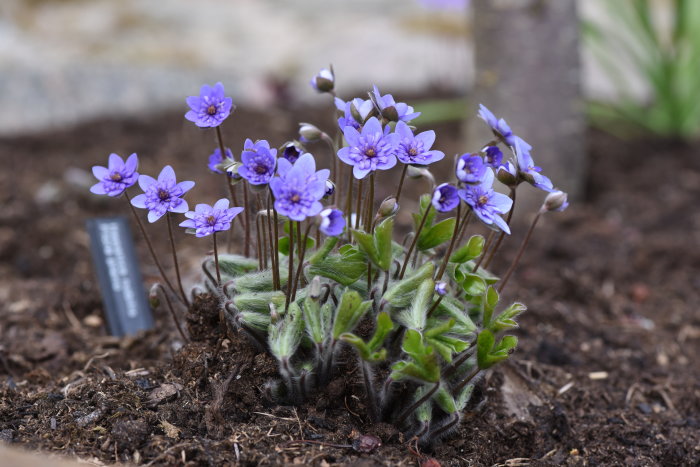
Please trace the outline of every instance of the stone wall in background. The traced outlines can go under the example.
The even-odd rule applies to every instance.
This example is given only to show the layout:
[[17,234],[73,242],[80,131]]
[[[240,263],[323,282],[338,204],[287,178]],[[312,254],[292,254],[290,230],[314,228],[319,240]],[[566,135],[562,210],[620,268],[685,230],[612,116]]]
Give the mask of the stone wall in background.
[[274,98],[270,82],[288,81],[291,96],[297,100],[316,99],[307,82],[316,71],[332,62],[337,70],[340,92],[367,89],[375,82],[385,92],[414,91],[432,85],[464,92],[471,81],[471,53],[468,39],[466,11],[432,11],[416,0],[356,0],[352,2],[336,0],[238,0],[232,1],[204,0],[1,0],[0,15],[0,136],[37,131],[106,115],[136,115],[184,105],[184,96],[197,93],[201,83],[222,80],[239,105],[268,106]]

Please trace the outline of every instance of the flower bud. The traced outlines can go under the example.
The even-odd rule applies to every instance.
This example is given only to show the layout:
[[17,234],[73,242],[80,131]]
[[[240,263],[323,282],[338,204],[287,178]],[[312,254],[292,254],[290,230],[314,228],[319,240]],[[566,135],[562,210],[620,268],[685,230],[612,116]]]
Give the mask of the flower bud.
[[308,123],[300,123],[299,133],[301,137],[303,142],[316,142],[322,139],[323,132],[319,128],[312,124]]
[[496,172],[496,178],[502,183],[507,186],[512,188],[516,186],[521,182],[517,174],[517,170],[510,161],[505,164],[499,167]]
[[399,208],[399,204],[394,196],[390,196],[383,200],[377,212],[378,216],[383,218],[388,217],[396,213]]
[[399,115],[397,110],[395,106],[390,106],[383,108],[381,111],[381,116],[385,118],[385,119],[389,121],[398,122],[399,120]]
[[320,298],[322,290],[321,285],[320,277],[315,275],[309,286],[309,297],[313,300],[317,300]]
[[325,93],[333,91],[334,87],[334,73],[331,65],[330,69],[323,69],[316,75],[312,78],[310,83],[313,88],[320,93]]
[[335,184],[331,181],[330,180],[326,180],[326,190],[323,198],[327,198],[331,196],[335,193],[336,188]]
[[542,211],[555,211],[560,212],[565,210],[568,207],[567,194],[568,193],[558,190],[552,192],[547,195],[544,202],[542,206]]
[[150,288],[149,292],[149,296],[148,297],[149,303],[152,309],[156,309],[158,308],[160,304],[160,300],[158,294],[158,290],[159,284],[155,284]]
[[424,178],[428,180],[431,184],[431,186],[435,186],[435,179],[434,177],[428,168],[424,167],[409,165],[407,169],[407,175],[409,178],[416,179]]
[[305,148],[302,146],[301,142],[295,140],[286,143],[280,148],[281,156],[289,161],[289,162],[294,163],[302,154],[306,152]]
[[441,281],[436,283],[434,289],[436,294],[440,296],[444,296],[447,295],[448,291],[448,286],[446,282]]

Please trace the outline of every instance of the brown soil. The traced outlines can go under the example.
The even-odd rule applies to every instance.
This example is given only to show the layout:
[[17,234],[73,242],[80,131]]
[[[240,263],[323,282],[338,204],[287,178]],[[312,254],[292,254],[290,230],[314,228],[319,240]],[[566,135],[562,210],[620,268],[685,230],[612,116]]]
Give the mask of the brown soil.
[[[700,460],[700,371],[696,356],[700,351],[699,249],[700,147],[654,142],[626,143],[598,133],[591,134],[590,200],[572,206],[565,214],[547,216],[507,291],[505,300],[519,299],[530,307],[521,320],[520,347],[509,363],[497,368],[481,383],[458,431],[430,453],[418,453],[392,426],[367,423],[358,374],[342,374],[312,402],[300,407],[274,405],[265,397],[265,384],[276,375],[276,363],[240,336],[207,335],[201,327],[207,316],[190,317],[189,323],[202,339],[184,346],[166,312],[156,311],[157,329],[122,340],[108,336],[102,318],[100,297],[91,267],[83,220],[92,216],[128,214],[123,201],[90,196],[76,171],[104,161],[109,152],[140,153],[143,172],[154,173],[166,162],[199,183],[190,198],[210,202],[223,192],[223,182],[207,172],[205,159],[214,145],[212,133],[196,130],[177,113],[141,121],[99,121],[72,130],[0,141],[0,290],[0,441],[107,463],[122,462],[169,465],[278,464],[416,465],[432,456],[444,465],[696,465]],[[318,120],[308,111],[287,111],[275,116],[238,111],[232,123],[229,145],[240,148],[244,137],[265,138],[279,144],[293,134],[298,120]],[[197,278],[197,262],[210,245],[182,234],[177,239],[192,279]],[[367,433],[382,438],[382,447],[365,454],[352,448],[293,443],[302,439],[348,446]],[[460,151],[458,125],[437,127],[438,143],[448,154]],[[521,228],[507,244],[494,271],[502,272],[524,232]],[[139,240],[147,282],[155,281],[158,275]],[[161,249],[166,254],[162,225],[151,226]],[[426,187],[411,181],[407,189],[422,190]]]

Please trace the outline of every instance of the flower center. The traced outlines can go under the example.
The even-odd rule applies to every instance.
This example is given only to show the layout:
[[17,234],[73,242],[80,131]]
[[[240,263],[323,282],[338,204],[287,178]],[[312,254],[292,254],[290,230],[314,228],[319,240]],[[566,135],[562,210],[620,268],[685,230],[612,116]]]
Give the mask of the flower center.
[[159,189],[158,192],[158,198],[162,201],[168,200],[170,196],[169,192],[163,189]]
[[370,148],[366,149],[365,154],[366,156],[371,158],[376,156],[376,149],[373,147],[368,147]]
[[115,172],[110,175],[110,179],[115,182],[123,181],[122,180],[123,178],[121,174],[117,172]]
[[478,199],[478,204],[481,206],[485,205],[488,201],[489,200],[488,196],[484,195],[481,195]]
[[415,147],[411,147],[408,152],[409,155],[412,156],[416,156],[418,153],[417,149]]
[[217,110],[215,105],[213,104],[211,104],[207,109],[207,114],[212,116],[216,114]]
[[264,175],[267,171],[267,168],[263,165],[261,164],[259,164],[255,166],[255,172],[262,175],[263,173]]
[[299,202],[301,198],[299,194],[297,193],[294,194],[290,197],[292,198],[290,198],[292,202],[297,203]]
[[216,218],[214,215],[210,215],[206,217],[206,221],[208,224],[208,225],[212,226],[216,224]]

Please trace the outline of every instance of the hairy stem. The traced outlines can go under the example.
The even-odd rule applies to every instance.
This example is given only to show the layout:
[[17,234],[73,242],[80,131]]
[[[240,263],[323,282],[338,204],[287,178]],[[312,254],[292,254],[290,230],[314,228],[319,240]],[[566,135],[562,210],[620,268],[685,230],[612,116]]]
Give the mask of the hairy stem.
[[395,424],[400,427],[406,419],[419,407],[424,403],[430,399],[435,392],[439,389],[440,385],[440,381],[437,381],[434,385],[430,390],[426,392],[423,396],[401,412],[397,418]]
[[408,164],[404,164],[399,181],[399,183],[395,197],[396,198],[396,202],[399,203],[401,194],[402,193],[402,189],[406,175],[408,166]]
[[172,226],[172,214],[168,211],[166,215],[168,229],[172,252],[173,260],[175,268],[178,286],[184,303],[189,307],[189,302],[183,288],[181,278],[177,256]]
[[433,205],[429,203],[423,215],[417,228],[405,257],[404,262],[399,275],[399,279],[403,279],[410,257],[416,245],[421,232],[427,219],[429,213]]
[[295,221],[290,221],[289,232],[289,251],[288,274],[287,287],[285,303],[285,311],[287,310],[290,302],[292,289],[293,285],[293,274],[294,252],[294,225],[293,225]]
[[124,192],[126,201],[129,206],[143,237],[145,240],[152,258],[158,269],[161,277],[172,293],[177,297],[179,301],[183,301],[177,293],[171,282],[166,275],[153,247],[150,237],[147,233],[144,226],[139,217],[134,207],[131,203],[131,199],[126,190]]
[[216,273],[217,282],[217,286],[221,286],[221,277],[219,265],[218,254],[217,241],[216,236],[216,232],[213,232],[212,237],[213,240],[214,258]]
[[[484,267],[487,268],[490,266],[491,262],[499,249],[505,237],[505,232],[501,231],[497,241],[489,255],[489,258],[485,261]],[[513,201],[512,207],[507,216],[506,223],[510,225],[514,210],[515,206],[516,196],[516,191],[513,187],[510,192],[510,196]],[[476,266],[475,269],[476,272]]]
[[520,260],[529,241],[536,225],[541,216],[544,211],[540,210],[535,217],[514,259],[506,273],[500,283],[498,289],[499,294],[501,293]]
[[[295,278],[294,287],[293,286],[291,301],[294,301],[296,297],[296,293],[303,271],[303,266],[306,249],[307,241],[312,224],[309,220],[307,227],[303,236],[296,274]],[[301,223],[297,222],[297,236],[302,239],[300,224]]]

